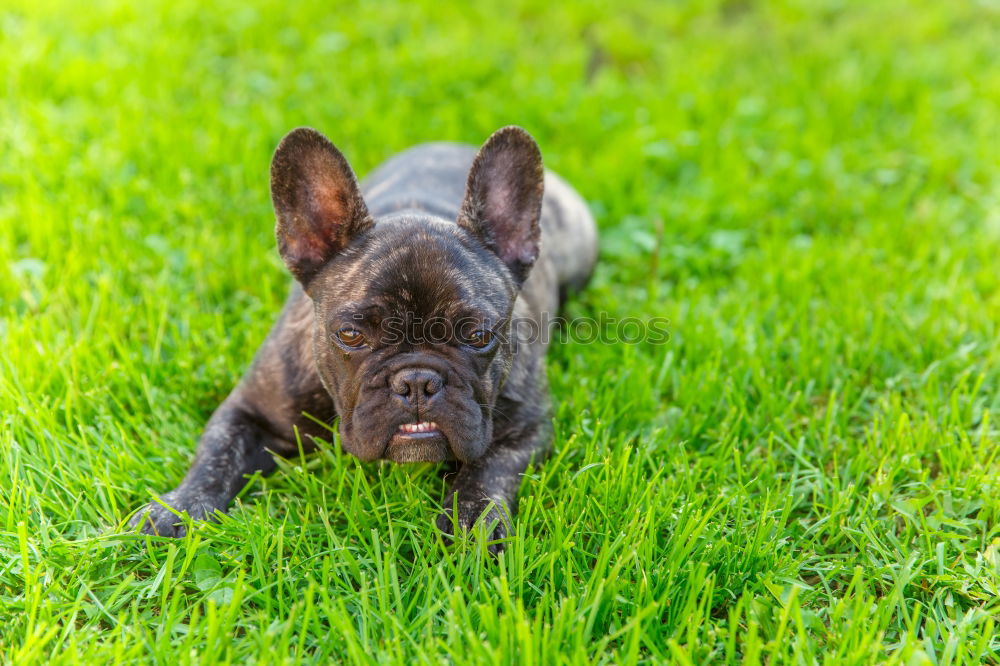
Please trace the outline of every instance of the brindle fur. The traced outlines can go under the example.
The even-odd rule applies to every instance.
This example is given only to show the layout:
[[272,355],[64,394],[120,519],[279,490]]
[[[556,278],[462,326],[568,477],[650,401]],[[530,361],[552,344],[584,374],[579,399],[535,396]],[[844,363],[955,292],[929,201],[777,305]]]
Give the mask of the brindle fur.
[[[470,146],[446,143],[423,144],[395,156],[373,172],[360,187],[341,154],[317,132],[303,128],[289,133],[276,152],[271,171],[279,249],[296,280],[278,320],[242,380],[212,416],[202,436],[194,462],[180,485],[137,514],[131,522],[147,533],[178,536],[185,531],[174,512],[186,512],[194,519],[210,518],[215,511],[225,509],[253,472],[269,473],[276,467],[272,454],[287,456],[297,453],[296,428],[307,451],[313,448],[312,438],[330,435],[319,422],[331,422],[338,414],[342,448],[364,460],[458,460],[459,469],[437,526],[450,534],[454,523],[467,530],[487,509],[495,540],[506,535],[506,515],[513,511],[521,476],[532,458],[543,454],[550,441],[548,390],[544,365],[545,339],[503,340],[485,356],[455,344],[379,344],[379,324],[389,317],[406,317],[406,333],[419,335],[421,323],[440,316],[451,322],[462,316],[481,317],[509,337],[509,320],[519,318],[542,322],[556,311],[566,290],[584,286],[592,270],[597,250],[595,225],[583,200],[557,175],[542,171],[537,147],[525,131],[511,127],[497,131],[478,153]],[[392,386],[395,376],[415,366],[441,378],[441,394],[410,405]],[[401,424],[414,421],[414,414],[439,423],[447,445],[394,447],[391,436]],[[330,335],[346,320],[356,321],[375,341],[371,349],[351,352],[334,343]]]

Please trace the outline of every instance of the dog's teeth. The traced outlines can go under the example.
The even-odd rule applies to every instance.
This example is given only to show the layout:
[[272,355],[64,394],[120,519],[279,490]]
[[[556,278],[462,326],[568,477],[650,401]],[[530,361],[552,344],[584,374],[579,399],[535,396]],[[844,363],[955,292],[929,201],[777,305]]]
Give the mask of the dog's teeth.
[[400,431],[406,433],[429,432],[437,430],[438,428],[436,422],[416,422],[418,423],[402,424],[398,427]]

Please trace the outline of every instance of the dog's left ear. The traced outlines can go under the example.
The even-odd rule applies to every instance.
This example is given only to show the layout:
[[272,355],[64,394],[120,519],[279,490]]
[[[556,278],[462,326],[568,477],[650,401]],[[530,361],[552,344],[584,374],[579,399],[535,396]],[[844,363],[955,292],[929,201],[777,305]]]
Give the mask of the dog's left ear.
[[344,156],[322,133],[310,128],[298,128],[285,135],[276,150],[271,165],[271,193],[277,221],[276,234],[280,255],[291,272],[303,285],[307,285],[323,265],[344,248],[352,238],[371,228],[373,223],[361,194],[356,177]]
[[465,194],[457,224],[479,238],[506,264],[519,285],[524,282],[539,253],[540,230],[539,226],[544,184],[544,173],[540,151],[532,137],[520,127],[510,126],[498,130],[488,138],[476,155],[468,177]]

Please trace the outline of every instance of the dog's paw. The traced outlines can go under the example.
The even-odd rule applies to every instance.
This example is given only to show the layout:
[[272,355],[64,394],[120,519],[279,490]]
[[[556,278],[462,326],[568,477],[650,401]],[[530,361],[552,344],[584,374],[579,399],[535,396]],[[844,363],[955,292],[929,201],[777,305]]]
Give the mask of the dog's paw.
[[211,519],[216,510],[220,509],[217,502],[213,502],[201,497],[192,497],[175,491],[163,494],[160,498],[163,504],[153,501],[133,516],[129,522],[129,527],[133,529],[139,528],[140,532],[144,534],[181,538],[185,535],[186,529],[179,514],[185,514],[193,520]]
[[457,518],[452,507],[448,507],[436,518],[436,526],[445,536],[445,541],[449,543],[455,534],[456,526],[460,532],[465,533],[478,529],[487,530],[487,550],[493,555],[497,555],[506,547],[504,542],[510,531],[510,514],[505,504],[484,498],[480,500],[457,500]]

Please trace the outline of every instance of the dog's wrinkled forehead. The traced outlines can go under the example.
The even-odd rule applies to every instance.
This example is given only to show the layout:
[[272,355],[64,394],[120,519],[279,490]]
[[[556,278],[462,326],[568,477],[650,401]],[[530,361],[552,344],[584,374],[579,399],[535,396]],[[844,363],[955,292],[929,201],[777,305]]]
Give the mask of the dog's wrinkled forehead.
[[331,307],[340,302],[375,305],[386,315],[424,318],[444,317],[450,319],[478,314],[496,321],[508,316],[517,289],[500,260],[466,232],[451,222],[423,216],[395,216],[382,220],[367,234],[333,260],[317,279],[319,289],[314,291],[314,298],[328,300]]

